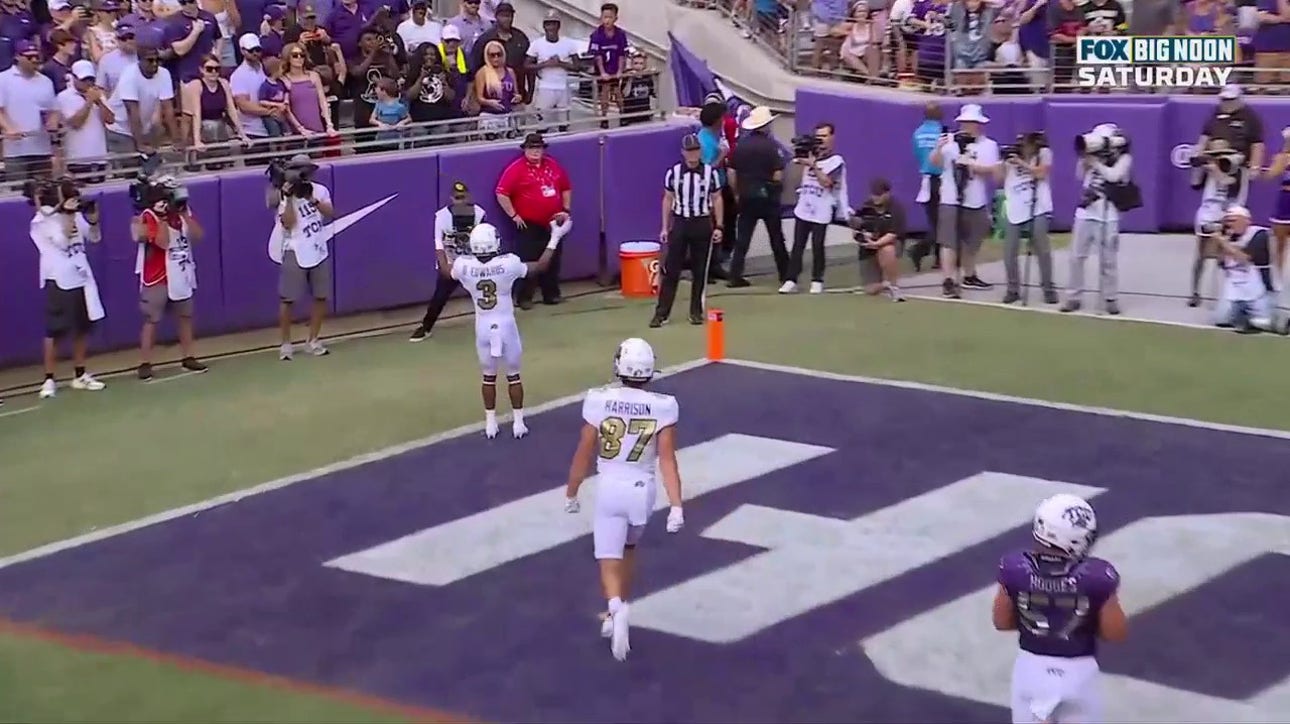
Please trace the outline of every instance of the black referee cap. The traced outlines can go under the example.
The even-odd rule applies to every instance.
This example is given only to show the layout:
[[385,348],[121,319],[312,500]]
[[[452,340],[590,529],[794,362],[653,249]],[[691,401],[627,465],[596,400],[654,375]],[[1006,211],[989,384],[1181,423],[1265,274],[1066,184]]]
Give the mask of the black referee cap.
[[701,150],[701,144],[697,135],[692,133],[685,135],[682,139],[681,146],[683,151]]

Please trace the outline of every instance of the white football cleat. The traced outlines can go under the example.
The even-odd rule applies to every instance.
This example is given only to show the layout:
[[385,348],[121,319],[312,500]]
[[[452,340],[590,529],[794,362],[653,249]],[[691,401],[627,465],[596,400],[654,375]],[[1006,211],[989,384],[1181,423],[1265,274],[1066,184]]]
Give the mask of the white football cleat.
[[486,420],[485,433],[486,438],[493,439],[499,434],[499,427],[495,419],[490,420]]
[[529,430],[526,425],[522,420],[514,420],[512,426],[513,437],[517,439],[522,438],[528,434]]
[[54,379],[46,379],[42,385],[39,394],[39,399],[46,399],[53,398],[57,392],[57,385]]
[[615,659],[619,661],[625,661],[630,651],[628,618],[629,608],[628,604],[624,603],[619,607],[618,611],[611,616],[611,643],[610,650]]

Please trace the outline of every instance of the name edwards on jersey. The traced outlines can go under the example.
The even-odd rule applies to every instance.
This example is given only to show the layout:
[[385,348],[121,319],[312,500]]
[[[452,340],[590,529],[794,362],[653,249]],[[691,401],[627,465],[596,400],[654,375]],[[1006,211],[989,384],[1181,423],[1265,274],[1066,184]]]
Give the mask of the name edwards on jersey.
[[484,264],[478,265],[464,265],[464,276],[471,278],[489,278],[502,275],[507,272],[506,260],[502,257],[497,257]]

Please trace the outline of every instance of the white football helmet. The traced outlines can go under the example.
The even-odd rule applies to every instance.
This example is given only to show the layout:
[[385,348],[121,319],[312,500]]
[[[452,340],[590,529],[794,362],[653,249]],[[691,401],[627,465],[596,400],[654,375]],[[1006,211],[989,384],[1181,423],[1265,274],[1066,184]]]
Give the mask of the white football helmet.
[[655,375],[655,354],[649,343],[639,338],[629,338],[620,343],[614,359],[614,373],[621,379],[629,381],[642,382],[650,380]]
[[1096,538],[1097,528],[1095,513],[1090,504],[1082,498],[1068,494],[1058,494],[1046,499],[1039,504],[1034,515],[1033,534],[1036,541],[1061,551],[1074,558],[1082,558],[1092,546]]
[[469,252],[475,256],[486,256],[499,254],[500,248],[500,242],[496,227],[488,223],[481,223],[471,231],[468,243]]

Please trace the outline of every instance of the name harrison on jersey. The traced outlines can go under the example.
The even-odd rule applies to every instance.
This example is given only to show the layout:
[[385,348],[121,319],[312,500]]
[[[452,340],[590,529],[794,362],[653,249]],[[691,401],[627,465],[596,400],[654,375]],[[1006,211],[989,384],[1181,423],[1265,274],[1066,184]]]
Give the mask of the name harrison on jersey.
[[649,417],[653,415],[650,405],[645,403],[610,400],[604,402],[604,411],[609,414],[642,417]]

